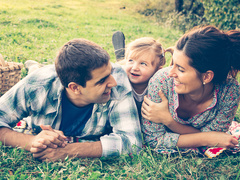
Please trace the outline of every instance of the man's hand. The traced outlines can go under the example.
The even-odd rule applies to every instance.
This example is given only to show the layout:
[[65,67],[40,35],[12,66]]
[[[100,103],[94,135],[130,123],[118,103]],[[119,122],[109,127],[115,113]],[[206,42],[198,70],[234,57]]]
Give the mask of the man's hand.
[[142,112],[142,117],[146,119],[155,123],[162,123],[166,125],[171,121],[173,120],[169,111],[168,105],[168,101],[163,92],[160,89],[159,93],[158,93],[162,100],[162,102],[160,103],[155,103],[150,100],[145,96],[144,99],[141,110]]
[[37,160],[46,161],[53,161],[53,162],[58,160],[62,160],[63,161],[68,155],[67,150],[64,148],[60,148],[61,147],[57,148],[48,148],[42,151],[37,153],[33,153],[33,157],[39,159]]
[[95,141],[97,142],[86,142],[78,143],[80,142],[75,143],[71,143],[66,145],[65,147],[51,148],[47,148],[40,152],[34,153],[33,152],[33,157],[43,161],[52,161],[63,160],[68,156],[69,158],[80,157],[78,158],[91,157],[101,157],[102,153],[102,146],[100,141]]
[[53,130],[51,126],[47,125],[41,125],[42,131],[37,135],[33,138],[32,144],[30,150],[30,152],[35,153],[41,152],[47,148],[53,148],[55,149],[59,147],[64,147],[66,146],[66,142],[65,141],[66,137],[64,135],[62,131],[54,130]]

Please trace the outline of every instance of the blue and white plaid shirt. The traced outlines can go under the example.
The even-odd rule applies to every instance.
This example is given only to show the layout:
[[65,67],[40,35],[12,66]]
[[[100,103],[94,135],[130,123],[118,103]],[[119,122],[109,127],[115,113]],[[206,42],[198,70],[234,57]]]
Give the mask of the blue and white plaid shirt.
[[[117,82],[117,86],[112,88],[111,97],[107,103],[103,104],[94,104],[91,118],[87,122],[82,132],[78,137],[81,139],[100,139],[102,146],[102,156],[110,156],[123,154],[132,152],[134,146],[141,148],[142,146],[141,129],[136,106],[133,97],[129,81],[123,69],[119,66],[113,64],[113,70],[112,74]],[[30,116],[27,121],[30,128],[34,131],[38,133],[40,132],[39,124],[50,125],[55,129],[59,129],[62,117],[62,108],[61,103],[62,97],[62,93],[64,89],[56,73],[54,65],[49,65],[37,70],[24,78],[0,98],[0,127],[12,127],[22,119]]]

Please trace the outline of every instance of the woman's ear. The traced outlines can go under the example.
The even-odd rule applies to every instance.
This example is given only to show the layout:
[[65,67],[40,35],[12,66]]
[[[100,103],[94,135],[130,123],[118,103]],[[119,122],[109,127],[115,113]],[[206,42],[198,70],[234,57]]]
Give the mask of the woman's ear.
[[75,83],[76,82],[71,82],[68,84],[68,88],[74,93],[77,94],[81,94],[81,90],[82,86]]
[[203,84],[206,84],[211,82],[214,76],[214,72],[210,70],[207,71],[207,72],[203,74]]

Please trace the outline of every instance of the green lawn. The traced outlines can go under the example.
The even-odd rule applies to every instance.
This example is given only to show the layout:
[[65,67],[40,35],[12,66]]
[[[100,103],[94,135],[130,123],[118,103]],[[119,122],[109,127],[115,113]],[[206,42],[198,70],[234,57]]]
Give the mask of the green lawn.
[[[96,42],[109,52],[112,62],[115,62],[114,50],[111,41],[113,32],[120,30],[125,33],[127,43],[139,37],[148,36],[159,39],[165,48],[173,45],[182,33],[176,30],[165,27],[161,27],[153,21],[137,14],[135,10],[138,5],[138,0],[43,0],[39,1],[31,0],[0,0],[0,40],[1,44],[0,52],[7,61],[13,61],[24,62],[29,59],[35,60],[39,62],[53,63],[58,49],[67,41],[74,38],[85,38]],[[17,148],[9,148],[0,143],[0,179],[109,179],[240,179],[240,159],[239,155],[227,155],[223,153],[220,157],[213,159],[208,159],[205,157],[200,157],[194,154],[170,156],[152,153],[148,148],[142,150],[139,155],[123,156],[115,158],[77,159],[67,159],[63,162],[48,163],[44,162],[42,163],[33,159],[30,153]],[[26,74],[23,68],[23,76]],[[167,56],[169,62],[170,56]]]

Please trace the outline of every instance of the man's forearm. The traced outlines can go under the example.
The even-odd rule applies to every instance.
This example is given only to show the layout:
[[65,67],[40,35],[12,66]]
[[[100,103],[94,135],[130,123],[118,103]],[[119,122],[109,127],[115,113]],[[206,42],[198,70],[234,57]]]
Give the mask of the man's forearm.
[[17,132],[5,127],[1,127],[0,130],[0,140],[4,145],[8,146],[17,147],[21,147],[28,151],[30,151],[31,145],[32,140],[34,136],[33,135],[29,135],[22,133]]
[[66,148],[68,152],[69,152],[72,157],[74,156],[79,157],[101,157],[102,155],[102,148],[101,141],[96,141],[98,142],[90,142],[76,143],[68,144]]

